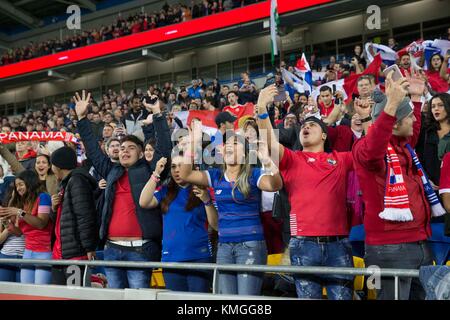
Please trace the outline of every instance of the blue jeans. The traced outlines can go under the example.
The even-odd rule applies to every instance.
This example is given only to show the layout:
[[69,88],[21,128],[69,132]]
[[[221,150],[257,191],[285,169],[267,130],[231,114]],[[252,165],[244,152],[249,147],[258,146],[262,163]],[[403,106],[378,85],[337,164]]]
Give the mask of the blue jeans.
[[[289,244],[291,265],[296,266],[316,266],[339,267],[353,267],[352,252],[352,248],[347,237],[338,241],[323,243],[319,243],[313,240],[292,237]],[[321,299],[323,285],[327,290],[327,295],[330,300],[351,300],[353,292],[353,276],[339,275],[324,276],[295,274],[294,276],[297,294],[299,298],[308,299]]]
[[[20,276],[21,280],[21,283],[34,284],[50,284],[52,279],[51,271],[51,267],[44,267],[42,266],[36,267],[29,265],[26,266],[24,265],[21,270]],[[45,259],[49,260],[52,259],[52,252],[36,252],[25,249],[23,259]]]
[[[267,262],[267,250],[265,240],[261,241],[250,241],[235,243],[219,243],[217,251],[217,264],[231,264],[254,265],[265,265]],[[263,282],[263,273],[235,272],[225,272],[221,271],[218,275],[219,293],[224,294],[255,295],[260,295]]]
[[[140,261],[144,262],[151,261],[160,261],[161,248],[159,244],[150,240],[141,247],[135,247],[133,248],[120,246],[107,242],[104,249],[104,261]],[[108,288],[114,288],[118,289],[129,288],[150,288],[152,269],[125,268],[105,267],[105,271],[108,283]]]
[[[413,269],[418,269],[423,266],[428,266],[433,264],[433,255],[428,243],[423,241],[418,242],[388,245],[366,245],[365,263],[367,267],[374,265],[380,268]],[[415,278],[404,278],[399,278],[399,287],[398,298],[401,300],[423,300],[426,296],[425,292],[419,279]],[[381,283],[379,289],[377,289],[377,300],[395,300],[395,282],[393,277],[381,278]]]
[[[20,282],[20,267],[17,265],[0,265],[0,281],[11,282]],[[0,259],[22,259],[22,256],[12,255],[14,256],[5,255],[0,253]]]
[[[164,269],[163,274],[166,288],[174,291],[197,292],[210,292],[210,286],[212,275],[210,271],[206,270],[200,271],[191,270],[169,269]],[[213,258],[203,258],[205,259],[200,259],[188,261],[184,261],[182,262],[203,263],[211,263]]]

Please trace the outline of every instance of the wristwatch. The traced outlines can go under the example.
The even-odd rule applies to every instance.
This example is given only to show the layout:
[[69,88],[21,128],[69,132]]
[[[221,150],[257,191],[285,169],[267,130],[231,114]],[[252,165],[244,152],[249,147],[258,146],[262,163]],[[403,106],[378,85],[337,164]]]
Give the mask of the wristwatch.
[[19,209],[17,213],[17,215],[19,219],[23,219],[26,214],[26,212],[24,210],[20,209]]
[[363,119],[361,119],[361,122],[364,123],[372,120],[372,118],[369,114],[369,116]]

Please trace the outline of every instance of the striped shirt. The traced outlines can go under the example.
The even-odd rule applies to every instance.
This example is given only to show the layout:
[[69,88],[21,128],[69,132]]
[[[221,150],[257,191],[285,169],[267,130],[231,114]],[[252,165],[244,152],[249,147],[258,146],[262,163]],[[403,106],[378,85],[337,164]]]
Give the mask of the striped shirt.
[[209,186],[213,188],[218,210],[218,226],[219,242],[234,242],[257,241],[264,240],[264,234],[260,216],[261,196],[261,192],[258,188],[260,180],[263,175],[260,168],[253,168],[249,178],[249,182],[251,187],[249,197],[246,199],[236,186],[234,193],[235,197],[233,199],[232,191],[235,182],[230,182],[226,175],[220,169],[210,169],[206,171],[208,178]]
[[19,236],[11,235],[10,234],[3,244],[3,246],[0,252],[2,254],[10,256],[23,256],[24,249],[25,245],[25,239],[23,235]]

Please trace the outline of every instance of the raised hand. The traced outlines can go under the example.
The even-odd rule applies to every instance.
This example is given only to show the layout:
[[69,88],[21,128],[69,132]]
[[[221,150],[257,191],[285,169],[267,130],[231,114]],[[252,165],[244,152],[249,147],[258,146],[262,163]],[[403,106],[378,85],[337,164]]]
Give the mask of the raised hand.
[[263,165],[265,166],[269,165],[272,161],[270,157],[268,147],[267,142],[263,140],[259,140],[258,143],[258,148],[257,152],[258,158]]
[[145,125],[149,125],[153,123],[153,113],[149,114],[147,118],[144,121],[143,119],[143,124]]
[[422,96],[424,92],[425,88],[425,82],[421,76],[421,75],[413,71],[411,75],[407,77],[407,79],[409,83],[408,91],[411,96]]
[[259,113],[263,113],[265,112],[265,108],[266,106],[274,101],[274,97],[278,94],[278,90],[275,85],[271,85],[261,90],[259,96],[257,104]]
[[357,114],[362,118],[366,118],[371,114],[371,110],[372,104],[373,103],[372,99],[363,100],[358,98],[357,97],[354,101],[354,108]]
[[167,164],[167,158],[163,157],[157,162],[155,169],[155,173],[159,176],[162,173],[164,169],[166,164]]
[[391,105],[396,110],[408,93],[408,88],[409,84],[408,79],[403,77],[395,81],[392,78],[394,71],[391,71],[386,78],[386,88],[387,104]]
[[150,91],[147,91],[148,96],[152,99],[157,99],[155,103],[153,104],[151,104],[147,103],[145,99],[142,100],[142,102],[144,106],[147,110],[148,111],[154,114],[157,114],[161,112],[161,107],[159,98],[155,95],[151,95]]
[[88,107],[91,95],[90,93],[86,94],[85,90],[82,90],[82,94],[81,98],[78,92],[76,92],[74,97],[73,98],[76,104],[75,106],[75,110],[78,118],[78,120],[80,120],[85,117],[88,113]]

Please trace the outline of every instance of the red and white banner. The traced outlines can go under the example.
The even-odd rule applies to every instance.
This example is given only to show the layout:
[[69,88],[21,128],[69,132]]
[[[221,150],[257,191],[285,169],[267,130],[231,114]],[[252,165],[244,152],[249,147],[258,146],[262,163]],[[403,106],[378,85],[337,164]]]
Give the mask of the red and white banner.
[[0,133],[0,143],[5,144],[14,143],[20,141],[61,141],[66,142],[79,143],[78,139],[71,133],[65,132],[46,132],[20,132]]
[[[185,111],[175,112],[174,116],[181,120],[184,128],[189,127],[193,119],[198,119],[202,122],[202,126],[203,132],[207,133],[210,136],[214,136],[218,129],[215,121],[215,117],[219,114],[220,111],[195,110]],[[251,102],[246,104],[235,109],[234,111],[236,112],[228,111],[238,118],[235,122],[235,129],[238,129],[238,122],[240,118],[249,115],[253,116],[254,112],[254,106]],[[231,109],[229,108],[224,108],[224,111]]]

